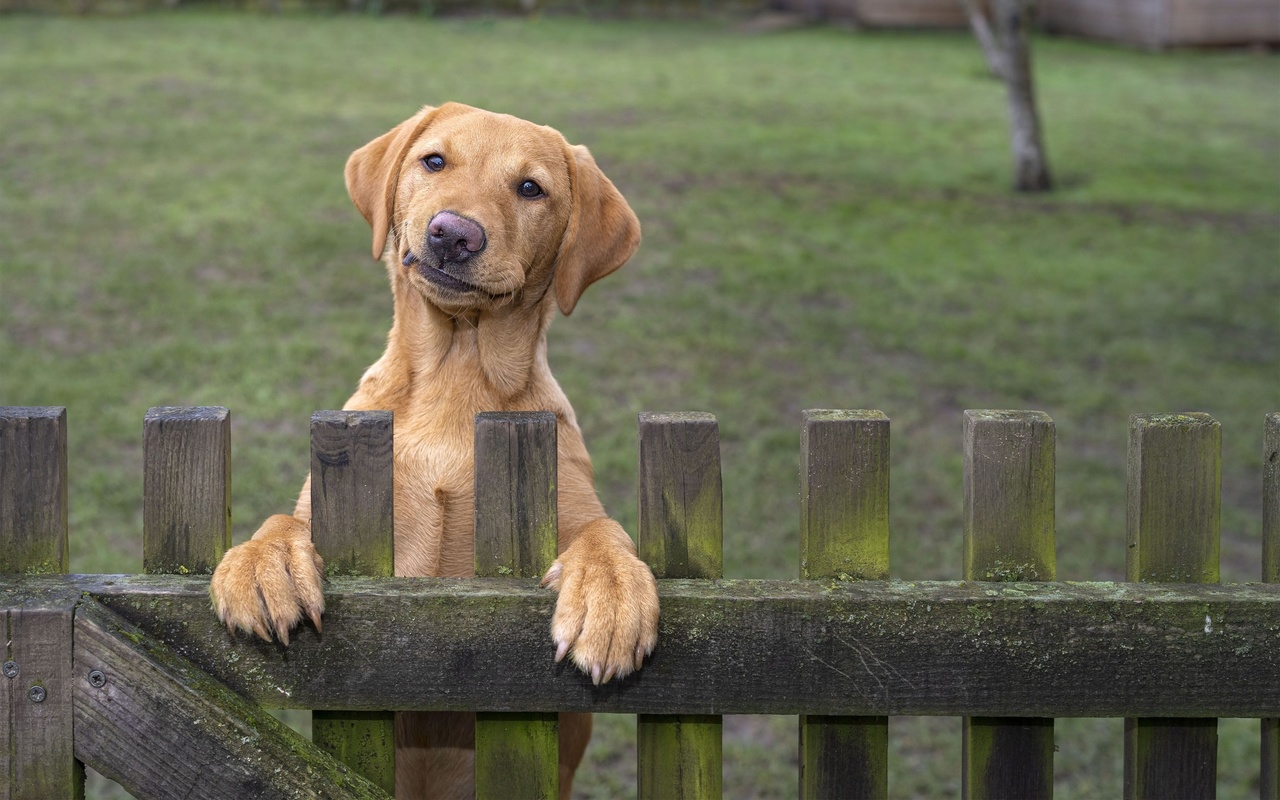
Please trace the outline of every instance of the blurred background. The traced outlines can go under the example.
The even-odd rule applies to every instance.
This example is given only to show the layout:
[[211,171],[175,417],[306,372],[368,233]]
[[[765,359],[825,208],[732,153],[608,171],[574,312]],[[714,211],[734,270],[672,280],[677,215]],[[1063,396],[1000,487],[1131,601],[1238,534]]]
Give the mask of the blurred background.
[[[310,412],[340,407],[383,347],[392,309],[384,269],[368,258],[369,229],[346,197],[341,173],[348,153],[426,105],[456,100],[552,125],[591,150],[643,220],[645,244],[626,268],[591,288],[572,316],[552,325],[549,359],[583,426],[606,508],[634,532],[637,412],[707,410],[719,417],[724,474],[726,578],[794,578],[798,573],[798,458],[803,408],[877,408],[892,418],[892,573],[900,579],[958,579],[961,573],[962,411],[967,408],[1042,409],[1057,421],[1057,552],[1059,580],[1124,579],[1126,432],[1131,413],[1205,410],[1223,424],[1222,580],[1259,580],[1263,414],[1280,409],[1280,58],[1280,7],[1271,2],[1102,4],[1047,0],[1030,20],[1035,89],[1052,190],[1015,192],[1005,85],[991,73],[958,1],[789,0],[776,6],[576,0],[544,6],[460,1],[145,5],[121,0],[0,0],[0,405],[67,406],[73,572],[140,572],[142,417],[152,405],[227,405],[233,418],[233,527],[240,542],[269,514],[290,510],[307,469]],[[796,797],[795,718],[732,717],[725,721],[725,797]],[[960,719],[893,718],[889,788],[895,798],[960,796]],[[1120,796],[1121,720],[1059,720],[1055,779],[1061,799]],[[575,792],[586,799],[634,793],[634,717],[601,717]],[[1258,721],[1220,722],[1219,797],[1258,796]],[[89,797],[123,798],[122,789],[93,777]]]

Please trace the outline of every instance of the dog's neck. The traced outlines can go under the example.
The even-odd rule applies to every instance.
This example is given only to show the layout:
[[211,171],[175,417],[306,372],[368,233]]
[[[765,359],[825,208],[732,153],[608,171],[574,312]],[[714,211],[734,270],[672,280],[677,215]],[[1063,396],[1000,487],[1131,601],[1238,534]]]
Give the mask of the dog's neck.
[[439,381],[465,382],[482,391],[474,394],[496,407],[489,410],[508,410],[518,403],[538,374],[549,374],[546,358],[546,331],[555,313],[554,298],[545,293],[533,300],[516,298],[512,303],[493,310],[450,311],[433,304],[408,281],[399,265],[390,265],[394,302],[394,319],[382,365],[398,373],[392,379],[401,391],[408,391],[408,402],[427,393],[440,396]]

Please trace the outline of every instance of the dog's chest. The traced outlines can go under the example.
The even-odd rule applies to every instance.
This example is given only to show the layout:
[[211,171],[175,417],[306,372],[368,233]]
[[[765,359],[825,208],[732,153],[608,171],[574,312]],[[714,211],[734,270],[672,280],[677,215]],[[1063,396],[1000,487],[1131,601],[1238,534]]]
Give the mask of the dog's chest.
[[467,577],[473,575],[474,489],[474,455],[472,441],[455,436],[427,439],[397,432],[395,452],[395,570],[397,575]]

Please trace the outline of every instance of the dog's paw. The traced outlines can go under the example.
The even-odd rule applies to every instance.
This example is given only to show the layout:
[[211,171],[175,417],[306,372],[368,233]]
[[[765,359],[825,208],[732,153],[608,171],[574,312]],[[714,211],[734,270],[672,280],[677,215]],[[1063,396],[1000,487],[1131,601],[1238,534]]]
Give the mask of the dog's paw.
[[637,557],[628,537],[613,520],[602,520],[587,527],[553,564],[541,582],[559,594],[552,624],[552,637],[557,647],[555,659],[558,663],[568,654],[573,662],[598,685],[640,669],[644,659],[656,646],[659,605],[655,579],[649,567]]
[[324,563],[311,542],[310,533],[305,524],[290,516],[278,515],[269,518],[253,539],[228,550],[215,571],[210,584],[211,599],[218,618],[233,632],[237,629],[253,633],[268,641],[276,637],[286,646],[289,642],[289,632],[307,614],[319,632],[324,608],[323,585]]

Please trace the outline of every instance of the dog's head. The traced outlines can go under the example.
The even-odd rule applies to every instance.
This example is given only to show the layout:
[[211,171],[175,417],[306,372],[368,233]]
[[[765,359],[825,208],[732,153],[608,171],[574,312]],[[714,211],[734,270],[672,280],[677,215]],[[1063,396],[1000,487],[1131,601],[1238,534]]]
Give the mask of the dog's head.
[[639,220],[616,188],[600,170],[585,147],[569,145],[555,129],[450,102],[437,108],[428,107],[351,154],[344,171],[350,197],[372,227],[372,255],[380,259],[389,247],[408,280],[434,304],[448,309],[489,309],[543,296],[552,284],[560,310],[569,315],[587,286],[622,266],[640,244]]

